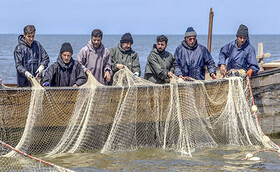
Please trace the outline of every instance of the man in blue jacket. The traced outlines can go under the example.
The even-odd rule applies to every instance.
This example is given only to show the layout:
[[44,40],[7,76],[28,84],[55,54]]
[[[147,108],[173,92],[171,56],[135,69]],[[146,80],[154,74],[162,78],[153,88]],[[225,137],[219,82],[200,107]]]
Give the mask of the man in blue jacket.
[[32,25],[28,25],[24,27],[24,35],[20,35],[18,38],[18,44],[15,49],[14,52],[14,57],[17,73],[17,85],[20,87],[32,86],[28,79],[29,78],[31,78],[36,75],[41,76],[42,73],[44,69],[46,69],[49,63],[49,57],[47,53],[43,47],[38,41],[34,40],[36,28]]
[[211,55],[207,49],[202,45],[197,43],[196,37],[197,35],[196,31],[191,27],[189,27],[186,32],[185,35],[184,39],[181,43],[176,49],[174,56],[176,59],[175,70],[175,74],[184,80],[193,79],[200,80],[204,80],[205,78],[205,66],[207,66],[208,70],[209,73],[212,79],[216,79],[216,70],[215,63]]
[[[241,24],[238,30],[236,35],[237,39],[227,44],[221,48],[219,56],[219,61],[218,65],[220,66],[220,71],[221,75],[225,76],[227,73],[227,71],[238,69],[244,69],[247,73],[247,77],[251,77],[252,74],[256,74],[259,70],[258,62],[257,62],[255,50],[253,46],[250,43],[248,35],[248,29],[246,25]],[[226,65],[226,60],[228,60],[227,63],[227,68]]]

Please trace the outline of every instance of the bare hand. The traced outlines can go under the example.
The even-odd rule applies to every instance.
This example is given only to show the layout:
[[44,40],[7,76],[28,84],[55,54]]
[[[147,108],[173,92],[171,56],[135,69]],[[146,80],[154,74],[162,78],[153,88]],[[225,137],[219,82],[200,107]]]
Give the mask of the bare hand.
[[182,78],[184,81],[184,77],[181,75],[179,75],[179,78]]
[[212,73],[211,76],[212,79],[217,79],[215,73]]
[[[224,78],[226,74],[226,65],[222,64],[220,67],[220,73],[223,77]],[[211,75],[211,77],[212,77],[212,76]]]
[[126,66],[122,64],[117,64],[116,66],[119,70],[124,68]]
[[89,70],[87,70],[86,73],[88,75],[92,72]]
[[196,80],[194,78],[187,76],[183,77],[182,75],[179,75],[179,78],[182,78],[184,80]]
[[168,77],[171,78],[172,78],[174,74],[172,72],[168,72]]
[[190,80],[194,81],[195,79],[191,77],[187,76],[182,79],[186,80]]
[[76,84],[74,84],[73,87],[78,87],[78,85]]
[[110,82],[111,78],[110,72],[108,71],[106,71],[104,77],[105,79],[106,77],[106,81],[109,82]]

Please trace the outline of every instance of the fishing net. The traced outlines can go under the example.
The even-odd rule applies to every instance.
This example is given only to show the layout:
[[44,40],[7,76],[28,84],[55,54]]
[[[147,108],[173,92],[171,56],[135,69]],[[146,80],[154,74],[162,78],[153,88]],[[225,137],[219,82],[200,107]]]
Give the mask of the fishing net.
[[[15,88],[3,87],[0,92],[0,140],[14,148],[25,153],[45,158],[58,156],[65,153],[86,152],[97,150],[107,154],[117,151],[134,150],[145,147],[155,147],[170,151],[176,151],[183,155],[192,156],[193,152],[203,148],[225,145],[244,146],[253,146],[269,148],[278,148],[268,137],[263,134],[250,108],[251,104],[247,84],[241,77],[233,77],[220,80],[208,81],[196,81],[186,82],[174,76],[169,84],[155,84],[136,76],[126,68],[121,70],[114,75],[113,86],[104,86],[97,82],[93,76],[89,74],[87,83],[79,88],[69,87],[42,87],[33,79],[33,88]],[[24,165],[17,166],[14,162],[20,157],[25,165],[34,169],[55,168],[51,166],[22,156],[2,144],[0,148],[0,171],[20,171],[24,169]],[[33,168],[33,163],[39,166]]]

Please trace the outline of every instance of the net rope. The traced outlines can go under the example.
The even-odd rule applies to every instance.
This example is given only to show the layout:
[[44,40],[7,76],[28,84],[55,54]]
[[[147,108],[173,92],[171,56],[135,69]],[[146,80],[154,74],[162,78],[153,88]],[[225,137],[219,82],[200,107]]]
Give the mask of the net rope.
[[[155,84],[136,76],[128,69],[124,68],[115,74],[113,80],[113,86],[105,86],[99,83],[92,75],[88,75],[88,80],[86,84],[78,88],[70,87],[59,88],[53,87],[41,87],[35,79],[31,79],[32,88],[17,88],[3,87],[0,92],[0,140],[20,151],[45,158],[60,156],[65,153],[88,152],[96,149],[102,153],[107,154],[118,151],[134,150],[149,147],[161,148],[167,151],[174,151],[183,155],[192,156],[192,153],[201,149],[226,145],[262,147],[272,149],[279,149],[267,136],[263,135],[261,128],[257,126],[255,117],[250,109],[251,105],[248,88],[246,81],[240,77],[232,77],[220,80],[210,81],[196,81],[187,82],[174,76],[169,84]],[[35,162],[35,167],[33,161],[0,144],[0,168],[7,170],[25,169],[24,165],[17,166],[14,162],[16,158],[21,157],[23,164],[30,166],[34,169],[44,169],[41,163]],[[55,171],[60,171],[52,167],[47,167]]]

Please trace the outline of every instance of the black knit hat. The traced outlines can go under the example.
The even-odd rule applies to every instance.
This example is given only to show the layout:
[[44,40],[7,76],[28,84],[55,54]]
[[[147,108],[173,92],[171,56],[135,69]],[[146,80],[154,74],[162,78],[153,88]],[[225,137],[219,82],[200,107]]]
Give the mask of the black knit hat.
[[73,55],[73,50],[71,44],[67,42],[66,42],[62,44],[60,51],[60,53],[67,52],[71,52]]
[[133,39],[130,33],[125,33],[121,38],[120,43],[132,43],[133,45]]
[[248,27],[242,24],[239,26],[239,28],[237,32],[236,36],[239,36],[248,37]]

